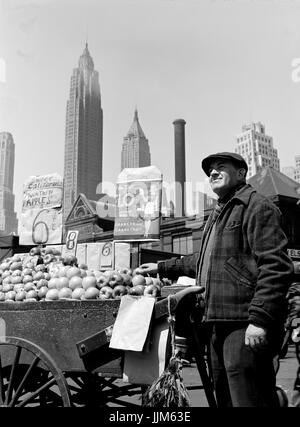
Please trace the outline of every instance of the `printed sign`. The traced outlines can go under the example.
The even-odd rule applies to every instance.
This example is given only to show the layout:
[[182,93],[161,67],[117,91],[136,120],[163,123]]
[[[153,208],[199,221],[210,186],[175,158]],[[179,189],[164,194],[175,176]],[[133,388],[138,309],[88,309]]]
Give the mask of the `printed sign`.
[[149,167],[124,169],[119,175],[117,183],[117,199],[116,214],[114,232],[114,239],[126,241],[145,241],[158,240],[160,237],[160,223],[161,211],[162,189],[162,174],[154,165]]
[[300,260],[300,249],[287,249],[288,253],[288,255],[292,258],[299,258]]
[[48,244],[60,244],[62,239],[62,208],[63,180],[57,173],[39,176],[31,176],[24,184],[22,209],[19,234],[21,245]]

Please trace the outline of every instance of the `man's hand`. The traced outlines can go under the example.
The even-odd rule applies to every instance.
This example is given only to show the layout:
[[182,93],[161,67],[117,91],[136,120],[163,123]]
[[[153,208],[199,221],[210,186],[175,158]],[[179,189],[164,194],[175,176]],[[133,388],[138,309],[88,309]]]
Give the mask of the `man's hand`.
[[156,276],[158,272],[158,264],[156,263],[146,263],[141,265],[137,268],[135,270],[136,273],[144,275],[149,275]]
[[261,348],[261,347],[265,346],[267,342],[266,337],[266,331],[264,328],[256,326],[252,324],[249,324],[245,334],[245,344],[253,349]]

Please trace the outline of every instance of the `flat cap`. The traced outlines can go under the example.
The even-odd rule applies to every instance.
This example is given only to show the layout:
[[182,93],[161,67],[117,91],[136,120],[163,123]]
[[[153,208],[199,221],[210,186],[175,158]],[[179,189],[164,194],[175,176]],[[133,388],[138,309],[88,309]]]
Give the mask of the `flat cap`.
[[202,160],[202,168],[207,176],[209,176],[209,169],[212,162],[216,160],[221,159],[228,161],[230,161],[235,164],[241,167],[242,168],[246,169],[246,173],[248,170],[248,166],[244,158],[240,155],[236,153],[230,152],[222,152],[214,154],[208,156]]

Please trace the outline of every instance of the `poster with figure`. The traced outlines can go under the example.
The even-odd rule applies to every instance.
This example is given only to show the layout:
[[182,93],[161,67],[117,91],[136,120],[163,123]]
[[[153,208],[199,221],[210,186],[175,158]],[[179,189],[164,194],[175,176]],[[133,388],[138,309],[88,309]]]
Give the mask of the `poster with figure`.
[[23,190],[22,210],[19,233],[21,245],[48,244],[60,244],[62,241],[62,208],[63,186],[63,179],[58,173],[48,174],[49,175],[32,176],[24,183]]
[[162,195],[162,175],[159,169],[153,166],[138,168],[126,168],[119,174],[117,182],[117,193],[116,214],[114,232],[114,239],[126,241],[146,241],[159,240],[160,230],[161,205]]

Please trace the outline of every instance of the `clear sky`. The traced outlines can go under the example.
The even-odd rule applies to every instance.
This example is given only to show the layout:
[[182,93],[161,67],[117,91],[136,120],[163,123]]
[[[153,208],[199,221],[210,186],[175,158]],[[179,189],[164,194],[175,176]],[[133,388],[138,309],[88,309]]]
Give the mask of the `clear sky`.
[[115,182],[120,171],[122,142],[132,122],[135,106],[137,106],[141,125],[149,141],[153,164],[161,170],[166,181],[174,180],[174,153],[173,120],[179,118],[186,119],[186,176],[188,181],[197,181],[205,179],[200,166],[202,157],[217,151],[234,151],[235,135],[239,133],[243,124],[253,121],[260,121],[265,124],[267,134],[272,136],[281,161],[281,167],[293,165],[295,155],[300,153],[300,83],[292,80],[292,61],[300,56],[300,0],[27,0],[0,0],[0,65],[6,64],[5,78],[0,78],[0,131],[12,132],[16,147],[14,189],[16,200],[16,211],[20,216],[23,182],[30,176],[56,172],[63,175],[65,121],[66,107],[72,70],[76,67],[87,40],[95,67],[99,71],[104,119],[104,180]]

